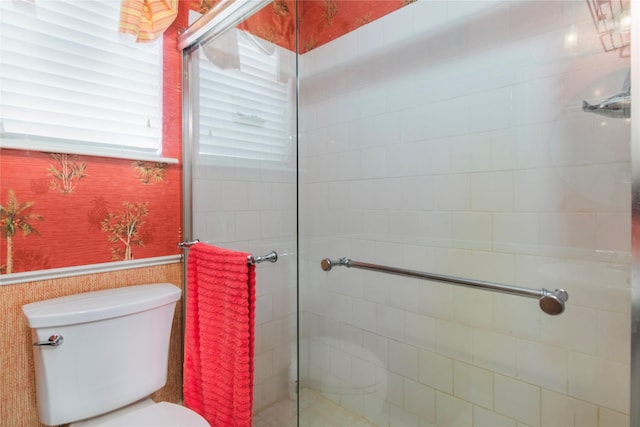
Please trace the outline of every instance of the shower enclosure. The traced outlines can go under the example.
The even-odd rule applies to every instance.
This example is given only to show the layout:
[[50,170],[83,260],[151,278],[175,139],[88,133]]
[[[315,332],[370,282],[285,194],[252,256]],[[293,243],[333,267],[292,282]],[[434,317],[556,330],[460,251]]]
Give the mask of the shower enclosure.
[[[254,426],[474,426],[611,427],[631,425],[632,370],[632,213],[631,121],[627,109],[633,86],[628,2],[600,1],[399,1],[400,7],[376,20],[363,17],[343,35],[324,42],[313,33],[327,27],[330,18],[349,11],[349,1],[308,1],[289,3],[289,12],[298,15],[297,42],[287,48],[273,40],[296,40],[293,33],[270,39],[245,20],[255,12],[264,13],[284,2],[232,2],[196,21],[181,41],[185,54],[185,236],[260,255],[276,250],[278,263],[257,266],[257,282]],[[527,290],[564,290],[568,296],[564,312],[553,316],[541,310],[536,300],[515,294],[356,268],[359,262]],[[302,8],[325,10],[324,20],[313,21]],[[353,261],[352,267],[337,265],[341,257]],[[320,268],[324,259],[332,260],[334,268]]]

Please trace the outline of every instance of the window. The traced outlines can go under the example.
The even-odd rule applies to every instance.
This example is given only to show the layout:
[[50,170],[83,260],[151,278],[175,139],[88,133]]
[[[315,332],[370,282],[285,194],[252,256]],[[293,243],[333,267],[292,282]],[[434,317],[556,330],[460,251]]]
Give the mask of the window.
[[293,81],[281,67],[286,52],[272,44],[241,30],[231,29],[199,49],[199,118],[198,155],[200,161],[241,166],[250,166],[258,161],[263,166],[281,167],[292,159],[292,110],[294,91]]
[[149,44],[136,43],[132,38],[118,33],[120,2],[111,0],[1,0],[0,8],[0,147],[131,158],[142,160],[161,157],[162,129],[162,48],[160,40]]

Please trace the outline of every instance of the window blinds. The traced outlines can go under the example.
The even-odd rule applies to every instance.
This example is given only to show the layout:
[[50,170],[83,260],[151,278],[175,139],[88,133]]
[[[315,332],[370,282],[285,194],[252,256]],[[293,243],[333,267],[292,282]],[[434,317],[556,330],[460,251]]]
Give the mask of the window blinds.
[[134,39],[118,34],[119,8],[121,2],[109,0],[9,0],[0,2],[0,141],[2,147],[138,158],[161,155],[161,69],[161,43],[135,44]]
[[227,43],[216,48],[206,47],[200,49],[199,128],[198,155],[200,160],[229,165],[247,166],[260,161],[262,166],[283,166],[291,157],[291,119],[292,91],[289,82],[281,82],[279,76],[279,52],[275,46],[236,29],[232,29],[238,36],[215,39],[213,43]]

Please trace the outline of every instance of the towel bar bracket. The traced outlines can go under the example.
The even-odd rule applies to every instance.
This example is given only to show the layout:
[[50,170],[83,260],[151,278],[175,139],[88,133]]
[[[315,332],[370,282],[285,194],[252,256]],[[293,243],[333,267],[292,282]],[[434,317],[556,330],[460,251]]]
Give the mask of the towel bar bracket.
[[263,262],[269,262],[273,263],[277,262],[278,258],[278,254],[274,251],[272,251],[267,254],[263,256],[255,256],[249,255],[247,258],[248,263],[253,264],[257,264]]
[[182,242],[177,243],[177,246],[181,249],[189,248],[190,247],[197,243],[201,242],[200,241],[199,239],[196,239],[192,241]]

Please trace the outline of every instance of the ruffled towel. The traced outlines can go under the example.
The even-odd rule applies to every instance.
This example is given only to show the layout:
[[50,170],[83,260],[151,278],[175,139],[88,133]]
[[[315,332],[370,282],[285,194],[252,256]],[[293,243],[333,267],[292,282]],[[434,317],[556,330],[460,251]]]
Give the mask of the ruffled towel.
[[249,254],[222,249],[201,243],[191,246],[188,254],[183,388],[185,405],[202,415],[214,427],[251,427],[252,422],[254,334],[255,314],[255,267],[246,261]]

